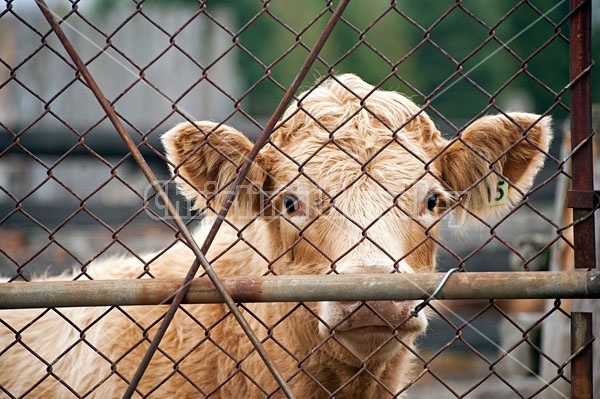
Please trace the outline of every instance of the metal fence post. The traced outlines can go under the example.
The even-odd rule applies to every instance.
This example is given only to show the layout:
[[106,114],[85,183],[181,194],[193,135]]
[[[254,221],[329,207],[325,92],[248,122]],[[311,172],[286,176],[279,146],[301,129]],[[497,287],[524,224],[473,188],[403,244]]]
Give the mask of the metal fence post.
[[592,367],[593,361],[593,348],[592,344],[593,340],[592,327],[592,313],[586,312],[573,312],[571,326],[571,350],[572,354],[571,373],[571,399],[591,399],[593,396],[593,371]]
[[[572,147],[575,151],[572,158],[572,190],[569,198],[573,207],[574,233],[574,268],[595,268],[596,261],[594,208],[595,204],[592,137],[591,80],[591,0],[570,0],[571,17],[570,22],[570,62],[571,96],[571,133]],[[591,339],[592,341],[592,313],[573,312],[571,320],[571,351],[573,359],[571,365],[571,399],[592,399],[593,361]]]

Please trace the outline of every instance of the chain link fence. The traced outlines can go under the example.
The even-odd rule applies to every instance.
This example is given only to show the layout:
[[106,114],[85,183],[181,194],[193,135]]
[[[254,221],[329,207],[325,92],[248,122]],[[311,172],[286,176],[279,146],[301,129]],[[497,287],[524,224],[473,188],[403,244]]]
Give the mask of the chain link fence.
[[425,398],[592,398],[600,383],[592,352],[600,286],[596,266],[594,164],[591,95],[591,1],[519,1],[482,5],[476,2],[286,2],[249,0],[216,2],[102,1],[6,2],[0,14],[0,275],[0,398],[170,397]]

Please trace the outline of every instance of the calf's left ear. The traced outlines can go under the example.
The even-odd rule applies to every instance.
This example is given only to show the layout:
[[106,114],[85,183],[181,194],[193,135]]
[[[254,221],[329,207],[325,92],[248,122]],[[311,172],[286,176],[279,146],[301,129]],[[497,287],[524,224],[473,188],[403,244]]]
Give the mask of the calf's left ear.
[[527,113],[510,113],[500,115],[486,116],[475,121],[462,132],[456,140],[446,147],[436,161],[443,179],[453,191],[462,196],[463,206],[470,212],[479,216],[501,213],[509,209],[525,195],[531,187],[534,179],[544,162],[552,137],[551,118]]
[[[209,206],[216,212],[220,211],[232,190],[238,172],[254,145],[242,133],[229,126],[206,121],[191,123],[187,122],[179,124],[163,135],[161,139],[166,151],[170,169],[178,186],[179,192],[194,203],[193,208],[202,210]],[[229,213],[233,218],[248,217],[259,211],[261,194],[267,177],[267,160],[265,154],[259,154],[251,166],[236,196]]]

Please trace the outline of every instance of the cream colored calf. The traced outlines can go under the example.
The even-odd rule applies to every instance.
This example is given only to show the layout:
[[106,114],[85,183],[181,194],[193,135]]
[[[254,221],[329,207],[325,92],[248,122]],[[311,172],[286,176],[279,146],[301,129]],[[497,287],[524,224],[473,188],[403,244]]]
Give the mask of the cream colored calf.
[[[230,213],[232,225],[243,227],[240,234],[231,226],[223,226],[208,255],[220,277],[232,275],[425,272],[434,271],[438,219],[444,208],[460,200],[456,212],[466,214],[465,208],[479,215],[505,212],[527,192],[543,160],[551,138],[550,119],[522,113],[484,117],[474,122],[453,142],[443,138],[428,116],[407,98],[395,92],[376,90],[355,76],[346,74],[329,80],[306,94],[288,110],[281,124],[254,163]],[[401,392],[410,375],[413,341],[428,325],[424,313],[412,317],[413,301],[360,303],[248,304],[242,309],[297,398],[386,398]],[[15,397],[64,398],[74,397],[119,398],[135,371],[166,307],[130,307],[121,309],[90,308],[37,311],[2,311],[0,329],[0,387]],[[208,397],[215,398],[246,398],[281,397],[275,382],[224,305],[194,305],[180,309],[137,391],[147,397],[166,398]],[[220,209],[242,160],[253,144],[234,128],[209,122],[179,124],[162,138],[182,194],[208,215]],[[187,247],[181,243],[158,257],[147,255],[150,272],[157,277],[182,277],[195,259]],[[142,269],[141,261],[133,259],[118,259],[92,265],[88,272],[97,279],[135,278]],[[210,225],[210,215],[195,235],[201,243]]]

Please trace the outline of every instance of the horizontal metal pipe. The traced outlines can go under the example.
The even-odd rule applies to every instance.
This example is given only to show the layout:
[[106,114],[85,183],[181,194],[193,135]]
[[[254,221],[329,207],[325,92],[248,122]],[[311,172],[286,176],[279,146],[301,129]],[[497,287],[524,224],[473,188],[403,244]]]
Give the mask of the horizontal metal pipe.
[[[412,274],[379,274],[322,276],[306,275],[301,276],[233,277],[222,278],[223,284],[236,302],[270,302],[392,300],[425,299],[434,292],[445,273],[416,273]],[[90,306],[133,305],[146,305],[167,304],[181,284],[181,279],[142,279],[136,280],[50,281],[0,283],[0,309]],[[600,271],[577,270],[564,272],[470,272],[453,274],[438,293],[435,299],[504,299],[563,298],[600,298]],[[222,303],[222,298],[206,277],[193,280],[183,303]]]

